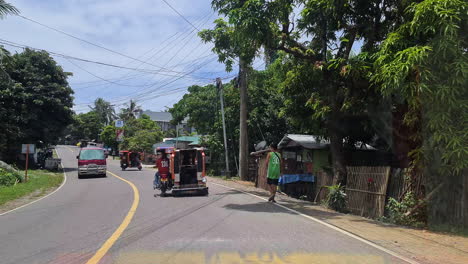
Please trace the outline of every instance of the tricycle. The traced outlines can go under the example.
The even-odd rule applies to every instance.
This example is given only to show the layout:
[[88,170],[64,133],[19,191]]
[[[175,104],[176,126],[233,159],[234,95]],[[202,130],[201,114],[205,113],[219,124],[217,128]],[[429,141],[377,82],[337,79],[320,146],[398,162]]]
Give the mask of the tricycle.
[[124,170],[128,168],[138,168],[138,170],[142,170],[141,160],[140,162],[141,155],[139,152],[126,150],[123,150],[119,152],[120,158],[120,166],[122,170]]
[[203,148],[195,148],[191,149],[177,149],[171,154],[170,163],[170,170],[173,182],[172,191],[173,197],[183,192],[196,192],[204,195],[208,195],[208,187],[206,186],[205,167],[205,154]]

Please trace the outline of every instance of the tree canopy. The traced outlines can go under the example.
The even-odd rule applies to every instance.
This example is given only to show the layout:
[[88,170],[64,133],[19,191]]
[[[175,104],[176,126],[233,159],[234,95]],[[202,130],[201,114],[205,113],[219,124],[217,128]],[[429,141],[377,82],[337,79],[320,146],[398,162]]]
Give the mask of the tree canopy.
[[124,130],[124,141],[120,145],[120,149],[127,149],[137,151],[152,152],[152,145],[159,142],[163,140],[163,134],[159,126],[146,115],[142,115],[139,119],[131,119],[125,123]]
[[4,49],[0,65],[2,73],[0,85],[0,120],[4,126],[3,135],[0,139],[1,152],[17,149],[21,143],[32,143],[55,144],[61,136],[67,125],[73,122],[72,114],[73,98],[73,91],[68,84],[67,79],[71,74],[66,72],[44,51],[34,51],[26,48],[23,52],[11,55]]

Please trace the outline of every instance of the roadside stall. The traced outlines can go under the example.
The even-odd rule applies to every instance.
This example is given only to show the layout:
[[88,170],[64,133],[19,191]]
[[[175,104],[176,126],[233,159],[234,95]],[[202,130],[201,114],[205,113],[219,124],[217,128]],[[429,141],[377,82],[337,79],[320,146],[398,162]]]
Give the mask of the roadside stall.
[[317,180],[316,174],[329,166],[329,149],[328,151],[329,142],[314,135],[310,135],[288,134],[290,135],[285,135],[278,145],[279,150],[282,152],[283,166],[283,174],[279,181],[281,191],[293,197],[313,200],[317,190],[316,184]]
[[[329,159],[328,141],[324,140],[312,135],[304,135],[290,134],[284,136],[278,145],[278,148],[282,155],[282,161],[283,165],[282,172],[283,174],[279,181],[280,185],[280,190],[290,196],[309,200],[313,200],[317,191],[317,182],[320,182],[324,171],[330,166]],[[257,187],[268,190],[268,186],[266,180],[267,169],[265,165],[266,157],[269,150],[265,149],[250,153],[257,166],[257,176],[255,182]]]

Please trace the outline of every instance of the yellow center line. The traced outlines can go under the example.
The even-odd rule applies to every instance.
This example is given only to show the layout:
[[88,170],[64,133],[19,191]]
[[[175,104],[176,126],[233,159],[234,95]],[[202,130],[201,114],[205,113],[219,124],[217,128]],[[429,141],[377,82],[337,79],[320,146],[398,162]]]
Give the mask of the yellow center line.
[[131,186],[133,190],[134,195],[134,199],[131,207],[123,221],[120,225],[115,231],[104,243],[101,247],[95,254],[92,258],[87,261],[86,264],[98,264],[99,262],[118,239],[130,223],[135,213],[139,203],[139,192],[136,186],[131,182],[109,171],[106,172],[125,182]]

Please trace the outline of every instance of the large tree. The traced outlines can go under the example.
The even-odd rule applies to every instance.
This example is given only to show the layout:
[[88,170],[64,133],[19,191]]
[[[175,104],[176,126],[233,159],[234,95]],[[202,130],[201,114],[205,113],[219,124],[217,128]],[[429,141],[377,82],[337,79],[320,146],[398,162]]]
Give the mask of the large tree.
[[126,106],[125,108],[121,109],[119,116],[122,120],[127,121],[131,120],[136,118],[137,114],[137,113],[142,111],[140,107],[141,106],[138,106],[135,100],[130,100],[130,101]]
[[[405,117],[406,124],[417,128],[415,136],[423,144],[411,152],[414,168],[421,171],[424,175],[429,203],[429,224],[441,224],[445,223],[460,224],[453,211],[453,203],[460,201],[468,204],[468,186],[463,187],[468,181],[464,180],[463,170],[468,168],[468,54],[468,2],[461,0],[425,0],[410,4],[404,15],[405,23],[392,32],[382,44],[376,60],[377,71],[374,77],[374,81],[385,95],[402,98],[409,105],[409,110]],[[466,217],[465,226],[468,226],[468,218]],[[468,215],[468,206],[464,210]]]
[[[199,86],[195,85],[188,88],[188,93],[169,110],[173,116],[173,122],[176,123],[188,117],[188,125],[194,127],[200,135],[205,135],[204,142],[210,151],[211,157],[211,167],[217,172],[225,166],[225,156],[223,144],[223,135],[219,93],[214,85]],[[285,116],[281,117],[280,110],[284,99],[279,92],[280,81],[275,77],[277,69],[273,68],[263,72],[250,70],[248,93],[253,97],[249,102],[250,113],[248,123],[249,134],[248,141],[254,143],[264,140],[269,143],[274,142],[278,142],[288,131],[289,127]],[[230,166],[232,168],[236,167],[235,161],[238,154],[238,147],[239,125],[238,118],[240,110],[239,98],[239,90],[236,86],[236,81],[224,84],[225,117],[227,132]]]
[[36,143],[52,144],[56,143],[68,124],[72,123],[73,91],[68,84],[67,79],[71,74],[66,72],[44,51],[39,52],[27,49],[22,52],[10,56],[8,52],[3,50],[4,55],[1,59],[1,69],[3,73],[0,83],[0,120],[4,127],[0,144],[1,151],[15,151],[21,143]]
[[[219,61],[225,63],[227,71],[231,71],[234,61],[238,59],[239,65],[238,86],[240,91],[239,134],[239,169],[238,173],[241,179],[247,179],[248,169],[248,157],[249,153],[248,132],[248,82],[247,78],[249,65],[253,62],[259,48],[259,41],[252,37],[250,33],[246,34],[243,25],[238,23],[230,23],[234,20],[226,21],[220,18],[215,21],[216,25],[214,30],[203,30],[199,32],[200,37],[206,42],[211,42],[215,44],[213,51],[218,54]],[[223,12],[219,10],[221,14]]]
[[[302,61],[291,71],[289,84],[292,89],[305,90],[306,98],[303,106],[309,108],[309,120],[317,120],[323,123],[323,127],[331,142],[331,150],[336,182],[346,182],[346,173],[343,149],[343,143],[346,135],[342,127],[343,120],[352,112],[357,112],[353,107],[359,102],[351,91],[368,87],[352,80],[356,75],[352,70],[358,70],[362,66],[362,60],[357,60],[355,65],[351,55],[357,41],[363,42],[362,51],[373,51],[389,30],[399,22],[395,18],[401,9],[399,1],[395,0],[343,1],[325,0],[278,0],[274,1],[260,0],[212,0],[214,8],[227,17],[230,23],[236,25],[235,30],[243,33],[236,33],[254,43],[263,45],[269,50],[283,51],[295,58]],[[306,75],[312,74],[313,78]]]
[[124,141],[120,145],[120,149],[127,149],[131,150],[140,151],[150,152],[153,144],[160,142],[163,138],[163,134],[160,127],[146,115],[142,115],[139,119],[131,119],[125,123],[124,130]]
[[117,150],[118,143],[116,139],[116,127],[112,125],[107,125],[109,126],[104,127],[100,135],[100,138],[102,142],[103,142],[105,146],[110,147],[115,150],[116,148]]
[[94,106],[90,107],[91,109],[92,110],[96,112],[100,119],[100,122],[104,124],[104,125],[108,125],[112,123],[112,121],[114,121],[116,116],[115,111],[113,105],[111,105],[111,103],[106,101],[102,98],[97,98],[94,102]]

